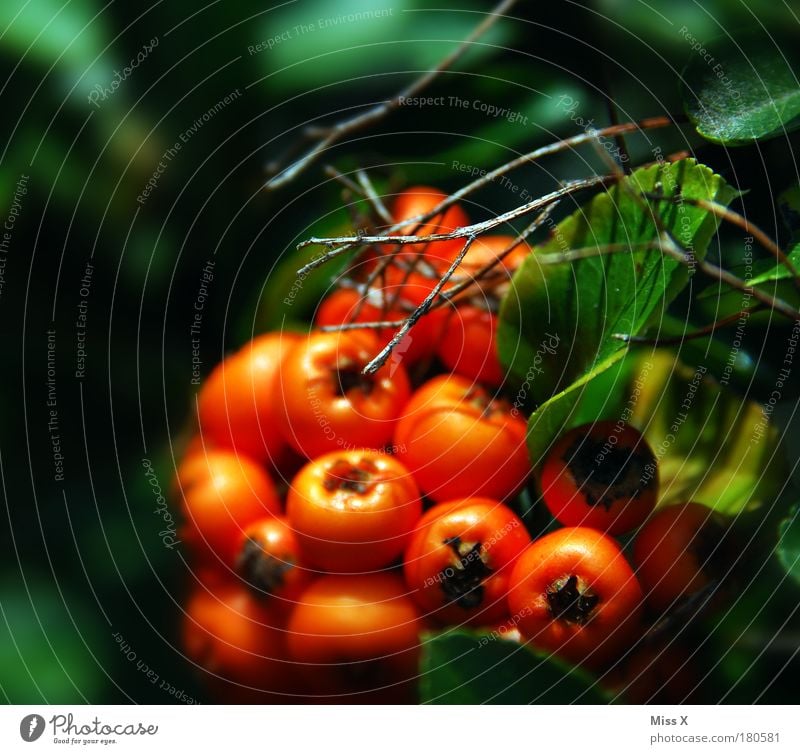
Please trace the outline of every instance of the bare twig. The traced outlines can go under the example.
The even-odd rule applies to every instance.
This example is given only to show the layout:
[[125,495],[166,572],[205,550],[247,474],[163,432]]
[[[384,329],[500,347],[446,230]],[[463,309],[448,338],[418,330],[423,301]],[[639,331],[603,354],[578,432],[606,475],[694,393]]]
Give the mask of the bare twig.
[[650,242],[632,243],[612,243],[569,250],[564,252],[539,254],[536,257],[538,264],[546,266],[568,263],[583,259],[612,254],[649,250],[661,250],[662,246],[661,241],[655,240]]
[[800,313],[783,300],[769,295],[751,286],[731,273],[705,260],[699,260],[677,244],[666,229],[661,229],[660,240],[635,244],[620,243],[581,248],[565,252],[548,254],[539,254],[536,258],[539,264],[546,265],[567,263],[578,260],[603,255],[651,249],[658,249],[690,268],[695,266],[707,275],[728,285],[751,295],[765,305],[794,320],[800,320]]
[[[349,320],[355,320],[359,315],[365,302],[365,297],[369,292],[375,282],[379,278],[385,283],[385,273],[388,268],[395,260],[396,252],[391,252],[382,256],[360,289],[363,297],[359,300]],[[384,294],[381,298],[381,314],[385,318],[388,312],[397,305],[404,286],[421,261],[426,247],[425,247],[416,254],[395,291],[391,297]],[[418,229],[419,225],[415,225],[409,229],[414,232]],[[390,216],[390,223],[394,222]]]
[[[612,95],[609,74],[608,65],[605,60],[602,67],[601,84],[603,89],[605,105],[609,120],[612,125],[619,125],[619,115],[616,101]],[[619,133],[614,136],[619,160],[625,173],[628,174],[631,172],[630,163],[630,154],[627,147],[624,134]]]
[[703,273],[716,280],[720,280],[730,286],[750,295],[768,307],[795,321],[800,321],[800,312],[781,299],[768,294],[755,287],[748,286],[747,283],[726,270],[705,260],[699,260],[693,255],[689,256],[685,250],[681,248],[668,232],[664,230],[665,234],[663,250],[677,260],[689,266],[696,265]]
[[679,345],[683,342],[706,337],[717,330],[737,322],[743,317],[748,316],[764,306],[760,303],[715,321],[710,324],[679,336],[650,338],[643,336],[638,336],[622,333],[614,333],[610,336],[626,343],[647,345],[651,345],[656,347],[668,345]]
[[[676,240],[665,225],[659,212],[648,203],[647,196],[624,180],[618,183],[645,211],[649,211],[658,231],[661,244],[661,250],[677,261],[691,268],[696,267],[706,275],[750,295],[773,310],[795,321],[800,321],[800,312],[781,299],[771,296],[747,283],[726,270],[704,259],[698,259],[692,250],[683,248]],[[607,157],[606,162],[615,172],[620,179],[624,176],[614,161]],[[656,193],[656,201],[673,199]],[[690,201],[689,197],[683,197],[678,186],[676,196],[680,195],[683,201]]]
[[478,283],[488,275],[491,270],[501,265],[503,261],[520,243],[524,243],[528,237],[545,223],[560,201],[556,200],[545,207],[525,229],[515,237],[511,245],[498,254],[495,259],[487,263],[468,278],[442,293],[440,300],[433,308],[447,304],[465,290]]
[[[434,300],[428,308],[428,311],[450,304],[460,293],[473,286],[478,284],[486,277],[492,269],[500,265],[506,256],[523,242],[545,222],[558,202],[544,208],[533,222],[514,238],[513,242],[493,259],[475,272],[451,288],[441,291],[438,300]],[[358,322],[350,321],[341,324],[324,326],[319,329],[326,332],[363,329],[382,329],[388,327],[398,327],[398,320],[382,320],[375,322]],[[392,255],[386,255],[381,261],[391,261]],[[449,276],[451,280],[455,278],[453,274]],[[355,319],[355,314],[350,320]]]
[[397,320],[382,320],[378,321],[354,322],[348,322],[337,324],[320,326],[319,329],[322,332],[335,332],[355,330],[360,330],[369,329],[367,330],[390,328],[397,328],[401,322]]
[[485,174],[448,197],[436,206],[435,210],[445,209],[468,195],[517,168],[558,152],[595,140],[599,137],[614,137],[618,135],[640,131],[661,128],[674,125],[677,119],[665,116],[656,116],[629,123],[610,126],[592,131],[586,131],[544,146],[522,155]]
[[[355,182],[348,176],[344,174],[332,165],[326,165],[323,170],[328,176],[333,178],[344,186],[345,194],[350,193],[357,195],[368,201],[376,212],[383,206],[379,199],[377,204],[372,199],[367,188]],[[363,225],[367,225],[374,227],[371,222],[367,223],[367,219],[353,210],[352,206],[348,205],[348,209],[353,227],[360,229]],[[342,280],[348,277],[351,270],[358,261],[359,254],[356,254],[352,260],[348,270],[343,271],[336,282],[341,285]],[[359,303],[359,311],[361,307],[361,303]],[[353,316],[358,316],[355,312]]]
[[[666,127],[678,122],[678,117],[657,116],[617,126],[610,126],[591,132],[584,132],[536,149],[504,164],[480,177],[460,189],[423,214],[406,219],[386,229],[387,235],[411,224],[421,224],[440,214],[458,201],[518,167],[563,150],[589,142],[600,137]],[[354,247],[358,241],[352,241],[339,249],[333,249],[333,254],[330,259]],[[324,264],[328,257],[323,257],[320,264]]]
[[432,83],[439,75],[453,66],[458,59],[462,57],[472,44],[514,7],[518,0],[502,0],[475,28],[470,35],[432,69],[418,78],[391,99],[367,110],[352,118],[337,123],[327,129],[314,128],[311,132],[321,137],[319,141],[301,157],[267,182],[265,187],[270,190],[276,189],[290,182],[313,162],[324,151],[347,135],[378,122],[400,106],[404,99],[413,97]]
[[366,375],[375,373],[383,366],[393,350],[414,325],[429,309],[433,301],[461,262],[472,244],[476,239],[476,235],[469,235],[466,240],[465,244],[447,270],[424,300],[404,322],[389,342],[363,369],[362,373]]
[[[357,245],[366,244],[411,244],[447,240],[460,239],[479,235],[508,222],[552,204],[555,200],[581,190],[603,184],[615,179],[615,176],[604,175],[570,181],[555,191],[481,223],[460,227],[449,233],[439,233],[422,236],[412,235],[398,235],[348,236],[323,238],[313,237],[298,244],[298,249],[311,245],[327,245],[331,250],[317,259],[313,260],[298,271],[298,276],[306,274]],[[400,227],[409,223],[405,222]]]
[[645,192],[644,197],[658,201],[669,201],[677,204],[683,202],[699,207],[740,228],[751,235],[758,243],[775,257],[776,262],[784,265],[791,275],[796,286],[800,289],[800,274],[788,255],[761,229],[742,215],[721,204],[700,198],[685,197],[679,194],[669,197]]
[[327,175],[333,178],[355,194],[366,197],[366,195],[363,188],[346,175],[342,173],[333,165],[326,165],[322,171]]
[[363,169],[359,169],[356,173],[357,179],[365,194],[374,208],[376,212],[387,224],[391,225],[394,223],[394,219],[375,190],[373,185],[367,174]]

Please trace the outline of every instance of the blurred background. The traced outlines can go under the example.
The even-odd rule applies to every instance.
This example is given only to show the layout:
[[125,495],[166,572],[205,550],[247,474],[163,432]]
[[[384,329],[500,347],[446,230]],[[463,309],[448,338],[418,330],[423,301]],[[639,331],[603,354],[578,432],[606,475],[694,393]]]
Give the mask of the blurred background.
[[[303,0],[273,5],[253,1],[104,3],[99,0],[4,0],[0,5],[0,215],[0,329],[3,390],[0,394],[0,486],[5,513],[0,544],[0,698],[7,702],[179,702],[153,676],[199,701],[205,698],[177,642],[180,608],[191,574],[180,545],[171,545],[165,498],[194,412],[197,378],[257,332],[307,321],[332,277],[328,268],[306,280],[290,307],[282,303],[304,258],[294,247],[306,237],[348,231],[354,220],[342,207],[341,188],[321,168],[365,168],[385,192],[419,181],[454,191],[474,168],[489,169],[521,153],[593,125],[663,114],[682,112],[678,78],[692,51],[686,34],[707,42],[733,31],[762,27],[780,43],[797,39],[798,20],[789,3],[767,0],[522,2],[426,92],[445,104],[400,109],[374,128],[355,134],[330,150],[292,184],[271,193],[262,190],[270,168],[296,150],[305,123],[331,123],[363,105],[384,101],[454,49],[492,4],[461,0],[445,10],[426,0]],[[797,700],[798,589],[778,579],[768,552],[754,584],[703,641],[726,702]],[[689,128],[661,130],[628,142],[634,161],[646,159],[656,144],[666,153],[686,148],[748,193],[747,215],[780,240],[788,233],[775,210],[776,194],[796,183],[796,137],[781,138],[733,151],[705,144]],[[591,150],[558,155],[512,175],[514,187],[492,184],[467,207],[476,221],[553,189],[559,180],[590,175],[601,163]],[[761,399],[769,395],[770,341],[786,338],[786,328],[775,324],[749,327],[742,351],[752,355],[735,387]],[[734,265],[742,236],[725,228],[712,255]],[[775,417],[791,414],[798,395],[795,379]],[[784,451],[796,458],[800,443],[792,434]]]

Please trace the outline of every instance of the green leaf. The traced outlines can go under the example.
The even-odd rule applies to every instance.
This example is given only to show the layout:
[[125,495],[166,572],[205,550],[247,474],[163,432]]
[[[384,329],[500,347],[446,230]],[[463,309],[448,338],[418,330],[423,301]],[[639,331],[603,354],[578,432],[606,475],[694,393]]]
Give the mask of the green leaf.
[[523,645],[502,638],[495,633],[456,630],[437,635],[423,634],[423,651],[421,666],[420,696],[423,703],[440,704],[569,704],[573,703],[590,704],[606,703],[609,699],[592,678],[579,669],[570,668],[553,658],[536,654]]
[[[684,197],[700,198],[726,204],[736,195],[734,189],[708,168],[688,158],[676,163],[655,165],[637,170],[608,191],[594,197],[588,204],[558,224],[551,239],[530,256],[513,277],[513,285],[501,304],[498,337],[499,355],[514,380],[528,384],[534,403],[540,403],[597,370],[625,348],[624,342],[611,336],[616,333],[636,334],[657,318],[689,279],[687,267],[657,249],[641,250],[642,244],[654,242],[658,235],[653,204],[649,209],[631,193],[661,191],[665,197],[674,197],[679,190]],[[706,210],[684,203],[660,201],[657,208],[663,223],[685,248],[691,248],[698,259],[703,258],[719,220]],[[610,244],[623,244],[639,250],[594,256],[561,264],[541,264],[539,260],[546,255]]]
[[796,582],[800,583],[800,505],[795,505],[787,517],[779,524],[779,539],[776,552],[780,562],[787,572]]
[[78,70],[92,65],[96,56],[102,52],[109,37],[103,16],[98,14],[99,8],[90,0],[7,0],[0,3],[0,29],[3,29],[2,47],[25,57],[29,56],[43,64],[50,64],[58,59]]
[[[759,285],[767,282],[791,278],[792,276],[788,268],[782,263],[770,264],[769,269],[751,278],[750,285]],[[800,244],[797,244],[786,254],[790,261],[794,264],[796,268],[800,267]]]
[[671,352],[664,350],[630,355],[615,365],[609,364],[580,386],[550,400],[533,413],[529,421],[528,444],[533,464],[538,464],[554,440],[567,429],[600,419],[625,421],[642,431],[658,459],[660,498],[661,505],[693,500],[730,516],[756,508],[776,495],[786,476],[776,449],[779,434],[761,405],[741,398],[708,376],[708,369],[704,364],[688,365],[681,362]]
[[797,75],[800,70],[800,58],[796,51],[780,51],[772,38],[747,39],[740,45],[734,42],[718,48],[710,46],[693,57],[683,74],[682,84],[685,109],[699,134],[708,140],[730,146],[743,145],[776,136],[800,126],[800,86]]
[[[736,275],[751,287],[759,286],[766,293],[796,307],[800,305],[800,296],[789,269],[781,262],[776,263],[773,259],[760,259],[729,267],[729,271]],[[709,302],[706,307],[710,316],[714,319],[738,312],[745,306],[751,306],[756,301],[750,296],[746,297],[741,290],[730,287],[721,280],[707,287],[696,296],[696,301]],[[770,309],[750,315],[748,323],[769,323],[776,320],[784,321],[781,315]],[[800,243],[796,243],[787,253],[788,258],[800,271]]]
[[[596,416],[584,416],[583,406],[583,393],[589,384],[596,382],[595,388],[602,382],[607,383],[609,375],[617,375],[618,370],[609,369],[618,364],[625,355],[625,350],[619,350],[610,357],[573,383],[566,389],[551,398],[534,411],[529,420],[528,426],[527,441],[530,458],[535,466],[545,456],[552,443],[569,427],[592,421]],[[612,385],[616,380],[612,378]]]
[[95,85],[109,86],[114,79],[116,69],[124,66],[109,48],[112,37],[108,24],[108,15],[92,0],[4,0],[0,5],[0,49],[25,64],[38,65],[42,70],[52,69],[46,90],[59,92],[59,98],[71,90],[76,102],[83,108],[88,107],[86,97]]
[[[248,48],[248,55],[264,69],[270,92],[294,90],[309,91],[341,82],[351,76],[358,80],[353,85],[363,88],[388,87],[392,93],[399,86],[397,71],[425,71],[432,67],[471,33],[478,21],[473,14],[426,8],[419,0],[397,0],[389,4],[377,3],[372,0],[341,0],[334,4],[327,0],[307,0],[302,3],[286,3],[265,15],[260,34]],[[492,55],[496,46],[508,44],[513,24],[496,24],[458,63],[465,70],[473,70],[478,61]]]

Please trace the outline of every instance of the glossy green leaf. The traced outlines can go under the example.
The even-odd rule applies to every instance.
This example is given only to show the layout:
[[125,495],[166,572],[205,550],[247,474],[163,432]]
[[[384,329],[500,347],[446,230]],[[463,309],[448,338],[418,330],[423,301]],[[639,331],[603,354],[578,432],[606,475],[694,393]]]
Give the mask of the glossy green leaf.
[[504,639],[497,633],[457,630],[436,635],[424,635],[421,665],[420,695],[422,703],[437,704],[595,704],[608,702],[608,698],[592,678],[578,669],[571,668],[552,658],[536,654],[518,643]]
[[[773,264],[771,262],[766,265],[767,269],[753,277],[749,281],[751,285],[760,285],[772,281],[787,279],[792,277],[791,273],[784,263]],[[800,269],[800,244],[797,244],[786,254],[790,261],[794,264],[796,268]]]
[[5,48],[48,65],[58,59],[77,67],[88,67],[106,45],[107,36],[104,16],[98,14],[99,7],[89,0],[72,0],[68,3],[61,0],[4,0],[0,5],[0,27],[3,31],[1,44]]
[[[780,300],[793,307],[800,307],[800,293],[790,271],[784,263],[762,258],[752,261],[752,257],[742,264],[729,266],[728,270],[752,287],[757,287],[765,293]],[[695,297],[700,302],[710,321],[731,315],[755,304],[753,297],[736,288],[730,287],[721,280],[708,286]],[[751,314],[748,318],[748,324],[769,324],[775,322],[789,322],[782,314],[770,309]],[[800,243],[796,243],[786,254],[796,269],[800,270]]]
[[[287,3],[264,16],[260,38],[253,39],[247,50],[252,62],[262,66],[268,78],[269,91],[301,89],[305,91],[334,84],[350,77],[357,79],[355,86],[384,89],[387,85],[391,92],[400,85],[396,71],[427,71],[471,33],[478,21],[473,14],[427,8],[418,0],[401,0],[388,4],[377,4],[371,0],[346,0],[333,4],[326,0],[308,0],[302,3]],[[492,54],[490,45],[508,43],[511,25],[498,24],[481,39],[482,45],[475,45],[458,64],[466,69]]]
[[[605,405],[595,405],[595,399],[589,402],[591,406],[589,415],[585,416],[584,392],[592,382],[596,391],[600,383],[607,384],[609,376],[617,374],[618,370],[609,369],[615,365],[619,368],[621,361],[625,355],[625,350],[619,350],[573,383],[568,388],[552,397],[534,411],[529,419],[527,439],[529,454],[534,465],[538,464],[544,457],[552,444],[566,428],[579,425],[597,418],[591,414],[599,411],[598,415],[602,415]],[[612,378],[610,386],[615,387],[616,379]]]
[[[679,190],[684,197],[708,199],[727,205],[736,192],[714,171],[690,159],[670,164],[658,164],[637,170],[608,191],[600,194],[555,227],[551,239],[530,256],[514,276],[513,285],[501,304],[498,344],[501,359],[516,382],[528,383],[534,403],[541,403],[598,369],[626,347],[614,334],[636,334],[664,314],[665,308],[690,278],[686,267],[657,248],[642,250],[642,245],[654,242],[658,235],[654,212],[685,248],[691,248],[698,259],[703,257],[719,220],[704,209],[684,203],[661,201],[648,205],[635,197],[642,192],[658,192],[673,198]],[[631,252],[597,255],[571,262],[544,264],[539,261],[546,255],[556,255],[569,250],[600,247],[610,244],[629,245]]]
[[729,146],[742,145],[779,135],[800,126],[800,59],[796,52],[780,51],[772,38],[757,38],[739,44],[731,42],[720,48],[710,46],[707,52],[693,57],[683,74],[682,83],[685,108],[698,133],[706,139]]
[[779,539],[776,552],[780,562],[787,572],[796,582],[800,583],[800,506],[794,506],[786,518],[779,524]]

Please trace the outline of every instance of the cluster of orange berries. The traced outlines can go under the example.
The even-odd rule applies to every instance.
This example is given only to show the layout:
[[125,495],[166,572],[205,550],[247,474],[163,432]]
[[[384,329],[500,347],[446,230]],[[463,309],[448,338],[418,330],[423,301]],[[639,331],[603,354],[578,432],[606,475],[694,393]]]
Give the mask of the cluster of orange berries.
[[[662,536],[657,513],[638,535],[637,576],[611,536],[636,528],[654,511],[658,479],[642,477],[642,469],[655,461],[643,438],[633,428],[585,427],[565,435],[542,466],[540,480],[546,505],[564,527],[534,540],[512,505],[532,472],[526,448],[526,423],[514,406],[491,391],[504,381],[495,350],[496,313],[489,304],[500,288],[495,286],[423,317],[400,353],[371,375],[363,370],[394,332],[392,328],[261,335],[224,360],[210,375],[199,393],[199,432],[178,468],[177,485],[186,523],[182,537],[190,546],[197,582],[184,610],[183,643],[187,656],[204,669],[210,687],[222,701],[412,701],[416,691],[421,633],[444,626],[484,627],[597,670],[618,659],[641,626],[643,591],[660,608],[702,586],[702,563],[686,542],[685,529]],[[400,246],[381,273],[383,296],[341,287],[320,305],[317,324],[403,319],[425,297],[461,248],[462,241]],[[414,189],[402,194],[391,210],[399,221],[420,215],[445,197],[432,189]],[[500,235],[473,245],[458,270],[469,276],[515,241]],[[414,234],[444,233],[468,222],[455,204]],[[502,260],[503,286],[530,249],[523,244]],[[617,431],[613,450],[592,470],[599,437]],[[677,569],[664,585],[664,563],[673,558]]]

